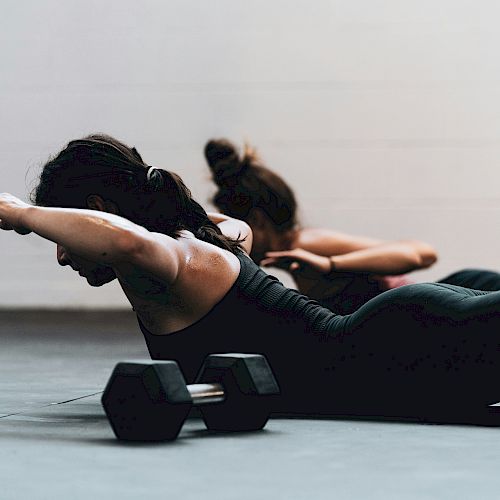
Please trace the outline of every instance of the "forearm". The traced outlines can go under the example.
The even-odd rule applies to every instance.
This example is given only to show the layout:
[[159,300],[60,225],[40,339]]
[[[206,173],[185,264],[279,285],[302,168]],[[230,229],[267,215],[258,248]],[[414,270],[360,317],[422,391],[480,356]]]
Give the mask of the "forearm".
[[123,256],[137,240],[133,235],[146,230],[121,217],[104,212],[89,210],[43,207],[30,206],[22,211],[20,218],[21,225],[41,236],[62,246],[73,253],[92,261],[102,263],[109,264],[120,260]]
[[390,244],[377,246],[340,255],[329,257],[332,264],[332,270],[339,272],[361,272],[375,274],[400,274],[412,271],[426,266],[419,252],[414,249],[411,244],[401,243]]

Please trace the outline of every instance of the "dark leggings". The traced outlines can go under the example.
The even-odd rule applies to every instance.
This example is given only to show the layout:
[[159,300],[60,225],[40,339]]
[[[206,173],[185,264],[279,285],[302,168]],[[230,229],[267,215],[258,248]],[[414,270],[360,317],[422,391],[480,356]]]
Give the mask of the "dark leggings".
[[465,269],[454,273],[437,282],[440,283],[450,284],[473,289],[477,290],[494,291],[500,290],[500,273],[492,271],[480,269]]
[[478,407],[500,401],[500,292],[480,291],[444,283],[423,283],[405,286],[384,292],[363,305],[353,314],[333,318],[329,329],[336,345],[330,352],[328,364],[338,406],[348,408],[418,408],[419,413],[424,408]]
[[[371,280],[369,276],[364,274],[354,274],[351,281],[342,292],[319,300],[320,304],[338,314],[349,314],[354,312],[360,307],[371,299],[381,294],[385,290],[381,290],[377,281]],[[450,284],[477,290],[494,291],[500,290],[500,273],[492,271],[479,269],[465,269],[454,273],[438,281],[438,283]]]

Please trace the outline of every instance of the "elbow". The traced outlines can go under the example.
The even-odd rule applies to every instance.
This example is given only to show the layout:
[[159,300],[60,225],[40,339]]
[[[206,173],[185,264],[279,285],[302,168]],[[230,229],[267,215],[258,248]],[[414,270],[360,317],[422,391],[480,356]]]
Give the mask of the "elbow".
[[411,240],[404,242],[411,246],[412,252],[412,259],[414,263],[414,269],[424,269],[429,267],[433,265],[438,259],[438,255],[435,249],[429,244],[418,241]]
[[424,262],[420,254],[413,250],[407,250],[405,257],[405,263],[403,271],[404,273],[413,271],[424,268]]
[[438,258],[437,252],[433,251],[421,255],[421,260],[422,262],[421,267],[423,268],[427,268],[431,266],[437,262]]

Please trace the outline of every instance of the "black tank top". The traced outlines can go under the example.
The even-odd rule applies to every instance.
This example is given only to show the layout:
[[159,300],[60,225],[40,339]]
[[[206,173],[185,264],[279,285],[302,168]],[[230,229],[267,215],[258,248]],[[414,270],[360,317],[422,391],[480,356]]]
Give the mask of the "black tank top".
[[245,254],[239,252],[240,270],[238,278],[224,297],[203,317],[190,326],[176,332],[164,335],[155,335],[149,332],[139,320],[151,357],[158,360],[172,359],[178,361],[188,383],[192,383],[205,357],[210,353],[232,352],[260,353],[266,356],[280,385],[284,399],[292,398],[297,403],[297,397],[290,389],[307,384],[309,380],[324,376],[325,367],[329,366],[328,355],[330,351],[325,344],[335,340],[344,330],[344,317],[336,315],[316,302],[285,286],[276,278],[264,272]]

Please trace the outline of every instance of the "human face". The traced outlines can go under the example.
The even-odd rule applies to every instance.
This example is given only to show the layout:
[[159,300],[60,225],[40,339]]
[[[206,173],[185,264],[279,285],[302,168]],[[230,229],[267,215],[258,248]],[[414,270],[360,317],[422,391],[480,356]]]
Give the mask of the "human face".
[[99,287],[114,280],[116,276],[114,271],[111,267],[96,263],[75,255],[70,254],[64,247],[57,245],[57,257],[58,263],[62,266],[68,265],[82,277],[86,278],[88,284],[94,287]]

